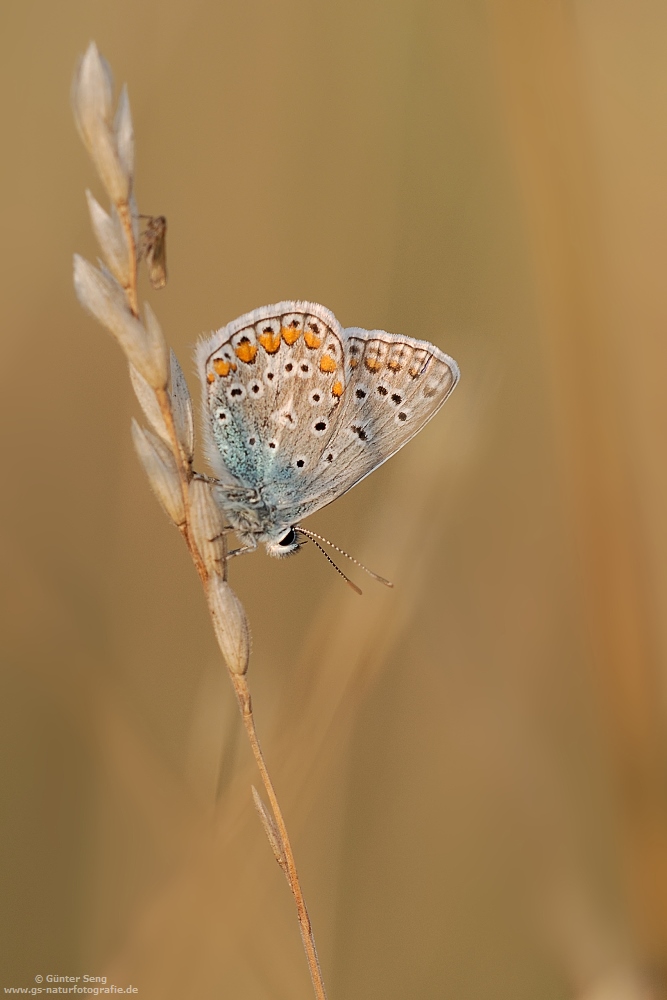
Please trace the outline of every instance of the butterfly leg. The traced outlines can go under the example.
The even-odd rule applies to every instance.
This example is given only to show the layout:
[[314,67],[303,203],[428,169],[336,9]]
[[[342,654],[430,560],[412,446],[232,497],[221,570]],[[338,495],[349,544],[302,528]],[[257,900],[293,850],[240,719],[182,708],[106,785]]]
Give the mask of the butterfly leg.
[[216,486],[221,486],[220,480],[202,473],[194,472],[193,474],[193,478],[207,483]]
[[256,546],[247,545],[231,551],[227,553],[227,559],[247,553],[252,552],[256,550]]

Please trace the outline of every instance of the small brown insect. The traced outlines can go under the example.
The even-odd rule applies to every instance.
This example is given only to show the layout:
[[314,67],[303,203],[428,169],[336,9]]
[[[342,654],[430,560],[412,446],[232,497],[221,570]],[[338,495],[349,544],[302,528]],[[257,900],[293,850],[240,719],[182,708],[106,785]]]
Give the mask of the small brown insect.
[[139,247],[139,260],[146,259],[150,282],[155,290],[163,288],[167,282],[166,255],[166,239],[167,219],[163,216],[157,217],[142,215],[139,218],[148,219],[146,229],[141,233]]

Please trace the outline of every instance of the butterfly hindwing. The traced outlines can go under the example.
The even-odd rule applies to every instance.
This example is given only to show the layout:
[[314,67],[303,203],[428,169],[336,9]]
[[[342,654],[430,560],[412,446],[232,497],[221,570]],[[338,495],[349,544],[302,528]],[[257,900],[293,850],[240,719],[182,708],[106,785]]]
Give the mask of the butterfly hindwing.
[[234,481],[249,489],[261,489],[275,503],[293,505],[316,470],[322,452],[334,432],[336,416],[344,391],[343,331],[331,313],[319,305],[301,302],[285,302],[247,314],[200,343],[196,356],[205,394],[204,403],[208,458],[223,481],[231,475]]
[[346,382],[340,410],[336,415],[335,428],[321,459],[319,471],[299,506],[298,517],[304,517],[340,496],[398,451],[437,413],[455,386],[459,376],[458,367],[452,359],[427,342],[397,336],[383,332],[351,328],[343,331]]

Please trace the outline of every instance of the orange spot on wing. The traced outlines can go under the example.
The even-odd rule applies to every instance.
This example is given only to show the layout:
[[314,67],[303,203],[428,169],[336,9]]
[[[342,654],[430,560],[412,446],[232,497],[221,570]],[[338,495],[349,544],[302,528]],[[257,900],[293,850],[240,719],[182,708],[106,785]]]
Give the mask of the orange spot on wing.
[[338,397],[342,396],[343,392],[343,386],[340,381],[336,381],[333,386],[331,391],[333,396],[338,398]]
[[327,373],[331,373],[335,371],[337,366],[335,360],[328,355],[324,354],[319,363],[319,367],[322,372]]
[[242,340],[235,349],[235,353],[240,360],[245,363],[253,363],[258,350],[257,345],[252,343],[248,340]]
[[288,346],[292,346],[299,339],[301,332],[298,328],[290,327],[281,327],[281,334],[284,341]]
[[209,384],[214,382],[215,380],[215,376],[213,372],[209,372],[207,375],[207,381]]
[[351,369],[355,369],[358,365],[358,359],[354,358],[350,358],[349,362],[349,366]]
[[392,371],[397,372],[401,370],[401,365],[399,361],[395,360],[392,360],[387,363],[387,367]]
[[265,349],[268,354],[275,354],[279,349],[281,341],[281,337],[280,333],[274,333],[270,331],[260,334],[258,339],[261,346]]
[[213,366],[215,370],[219,376],[223,377],[227,376],[232,368],[236,368],[231,363],[220,358],[218,358],[213,361]]
[[313,349],[320,347],[321,343],[321,338],[314,333],[310,330],[307,330],[304,335],[304,340],[308,348]]
[[372,372],[377,372],[382,368],[382,364],[377,358],[373,357],[368,357],[363,360],[367,369]]

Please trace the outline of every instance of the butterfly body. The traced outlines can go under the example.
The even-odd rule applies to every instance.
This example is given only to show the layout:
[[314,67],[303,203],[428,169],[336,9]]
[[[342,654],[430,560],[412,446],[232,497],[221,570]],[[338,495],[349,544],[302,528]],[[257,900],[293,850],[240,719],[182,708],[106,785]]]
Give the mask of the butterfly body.
[[262,541],[271,555],[288,555],[299,547],[294,528],[299,521],[343,494],[407,443],[441,407],[459,379],[457,364],[430,343],[377,331],[341,327],[333,314],[322,306],[309,302],[289,301],[251,311],[199,343],[196,358],[202,385],[207,456],[218,478],[218,497],[229,521],[244,543],[252,548]]

